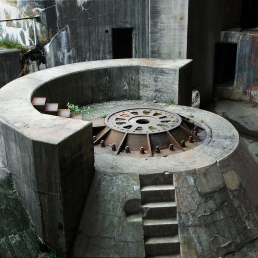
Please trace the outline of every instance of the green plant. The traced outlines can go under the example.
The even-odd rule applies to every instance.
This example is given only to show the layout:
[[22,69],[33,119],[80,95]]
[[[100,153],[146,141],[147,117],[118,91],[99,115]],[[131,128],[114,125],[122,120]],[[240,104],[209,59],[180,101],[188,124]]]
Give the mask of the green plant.
[[25,52],[29,50],[29,47],[25,46],[24,46],[18,42],[17,41],[6,39],[8,38],[2,38],[4,39],[0,39],[0,47],[6,48],[9,49],[19,49]]
[[193,114],[189,114],[188,117],[189,118],[193,118],[194,117]]
[[168,125],[164,124],[160,124],[158,125],[164,129],[164,130],[167,129]]
[[84,114],[88,114],[89,116],[91,108],[90,106],[82,106],[80,109],[81,113]]
[[58,258],[55,252],[50,252],[47,257],[48,258]]
[[258,159],[258,152],[255,152],[254,154]]
[[105,111],[102,111],[101,118],[105,118],[107,115]]
[[78,105],[70,104],[68,101],[67,106],[70,110],[72,114],[77,114],[81,113],[81,111]]
[[204,121],[201,117],[200,122],[203,123],[204,123]]
[[140,100],[141,98],[139,94],[136,94],[135,96],[135,100]]
[[175,99],[171,99],[168,101],[168,105],[173,105],[175,103],[174,100]]
[[149,126],[148,129],[152,131],[156,129],[155,127],[151,126]]

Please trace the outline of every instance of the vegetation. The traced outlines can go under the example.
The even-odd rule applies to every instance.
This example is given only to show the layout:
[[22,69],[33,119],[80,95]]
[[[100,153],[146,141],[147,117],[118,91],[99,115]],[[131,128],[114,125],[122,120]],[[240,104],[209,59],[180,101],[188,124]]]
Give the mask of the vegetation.
[[174,103],[174,99],[170,99],[168,102],[168,105],[174,105],[175,101]]
[[150,126],[147,128],[151,131],[155,130],[156,128],[152,126]]
[[257,152],[255,153],[254,153],[257,158],[258,158],[258,152]]
[[0,47],[10,49],[19,49],[25,52],[29,50],[29,48],[25,46],[24,46],[18,42],[16,41],[10,40],[5,38],[1,38],[3,39],[0,39]]
[[48,258],[58,258],[55,252],[50,252],[47,257]]
[[81,110],[78,105],[71,104],[68,102],[67,106],[70,110],[72,114],[80,114],[81,112]]
[[141,98],[139,94],[136,94],[135,96],[135,100],[140,100]]
[[193,118],[194,117],[193,114],[189,114],[188,117],[189,118]]
[[159,126],[163,128],[165,131],[167,129],[168,125],[164,124],[159,124]]
[[204,121],[201,117],[200,122],[203,123],[204,123]]
[[102,111],[101,118],[105,118],[106,116],[106,112],[104,111]]

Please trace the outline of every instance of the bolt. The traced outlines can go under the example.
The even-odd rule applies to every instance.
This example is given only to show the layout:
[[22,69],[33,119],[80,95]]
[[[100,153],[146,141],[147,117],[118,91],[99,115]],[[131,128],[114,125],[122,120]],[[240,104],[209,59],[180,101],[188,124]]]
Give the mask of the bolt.
[[97,137],[95,136],[93,136],[93,141],[96,141]]
[[116,145],[114,143],[112,146],[112,151],[116,151]]
[[126,146],[125,149],[125,153],[129,153],[129,146]]
[[184,147],[186,147],[185,142],[183,139],[181,142],[181,146]]
[[105,147],[105,141],[103,140],[102,139],[100,143],[101,147]]
[[160,147],[158,146],[156,146],[155,151],[158,153],[160,153]]
[[143,154],[145,153],[145,151],[143,147],[140,148],[140,153]]
[[189,136],[189,142],[192,143],[193,143],[193,136]]
[[174,149],[174,145],[172,144],[171,145],[170,143],[169,148],[172,152]]

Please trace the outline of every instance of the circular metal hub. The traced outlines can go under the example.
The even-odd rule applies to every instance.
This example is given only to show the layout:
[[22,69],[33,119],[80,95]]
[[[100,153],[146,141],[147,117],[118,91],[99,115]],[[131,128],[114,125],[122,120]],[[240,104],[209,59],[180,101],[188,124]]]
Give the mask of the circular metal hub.
[[106,117],[104,123],[99,126],[95,122],[95,128],[93,125],[93,141],[95,146],[100,148],[102,152],[127,156],[145,157],[146,155],[151,156],[166,156],[195,148],[206,138],[206,131],[196,122],[190,119],[171,112],[158,109],[144,108],[137,108],[135,109],[127,109],[116,112]]
[[181,117],[179,115],[162,110],[156,109],[150,109],[138,108],[136,109],[131,109],[125,110],[112,114],[105,119],[105,124],[109,127],[113,129],[118,131],[123,132],[134,134],[150,134],[159,133],[174,129],[180,125],[182,121]]

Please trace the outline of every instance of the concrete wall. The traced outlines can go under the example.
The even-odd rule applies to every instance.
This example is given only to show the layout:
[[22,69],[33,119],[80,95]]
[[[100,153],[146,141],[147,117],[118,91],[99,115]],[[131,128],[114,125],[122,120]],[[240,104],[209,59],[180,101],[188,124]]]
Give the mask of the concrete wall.
[[231,28],[239,24],[241,15],[242,0],[213,0],[209,1],[195,0],[190,0],[189,3],[188,26],[187,53],[187,58],[194,59],[193,72],[193,87],[200,91],[201,99],[204,102],[211,99],[213,94],[213,83],[214,65],[215,43],[220,42],[220,31]]
[[134,49],[133,53],[133,57],[148,57],[148,1],[142,0],[141,1],[135,0],[100,0],[96,1],[56,1],[56,8],[57,20],[48,25],[53,27],[52,23],[57,22],[59,32],[53,37],[48,48],[49,52],[48,57],[48,67],[77,62],[84,61],[112,59],[112,28],[133,28],[133,45]]
[[[123,60],[112,60],[105,62],[91,62],[76,64],[78,70],[84,67],[88,69],[83,72],[65,75],[43,85],[34,92],[32,96],[46,96],[48,102],[58,102],[60,107],[64,108],[68,102],[83,105],[94,103],[98,103],[112,100],[131,99],[135,99],[139,98],[150,101],[155,100],[159,102],[168,102],[172,100],[176,104],[187,105],[191,105],[191,99],[185,97],[191,95],[191,90],[192,62],[189,60],[173,60],[173,61],[149,59],[125,59]],[[98,69],[94,69],[98,63]],[[51,74],[51,70],[45,72]],[[183,69],[185,73],[181,72]]]
[[20,52],[19,50],[0,50],[0,88],[2,87],[9,82],[17,78],[20,72],[21,68],[21,66],[19,62]]
[[150,0],[149,13],[150,23],[149,27],[150,47],[150,57],[157,58],[171,59],[178,58],[186,58],[187,42],[188,11],[188,0],[183,0],[179,1],[175,0],[161,0],[163,1]]
[[[82,218],[74,244],[71,257],[145,257],[144,242],[142,222],[140,211],[140,198],[141,200],[139,177],[137,174],[110,173],[105,173],[105,169],[96,171],[87,201],[85,207]],[[130,210],[131,214],[127,214],[128,209],[126,206],[131,202]]]
[[59,254],[63,256],[69,253],[76,229],[77,229],[94,171],[94,161],[91,124],[79,121],[72,121],[72,123],[67,119],[41,114],[31,106],[31,97],[32,93],[44,80],[37,80],[37,74],[30,77],[24,77],[16,80],[2,88],[0,93],[1,107],[1,121],[0,125],[1,131],[1,155],[0,160],[10,171],[13,175],[15,185],[22,197],[22,201],[24,206],[27,210],[38,234],[41,239],[52,248],[56,249]]
[[10,172],[0,163],[0,215],[1,219],[0,228],[0,256],[5,258],[20,257],[37,257],[41,254],[40,249],[38,238],[31,222],[28,217],[27,212],[23,206],[21,199],[18,193],[14,189],[12,182],[12,177]]
[[217,258],[240,248],[247,243],[257,238],[258,234],[258,220],[257,213],[258,209],[257,192],[258,175],[257,172],[257,159],[251,156],[245,143],[241,142],[235,152],[216,164],[194,171],[175,174],[179,227],[180,231],[181,255],[182,258],[207,258],[205,257]]
[[216,87],[216,93],[218,97],[227,99],[240,100],[244,100],[254,102],[258,102],[258,65],[257,67],[258,55],[257,49],[258,41],[258,34],[253,33],[250,31],[238,32],[240,31],[223,31],[221,34],[221,42],[231,44],[233,43],[237,45],[235,79],[233,87]]

